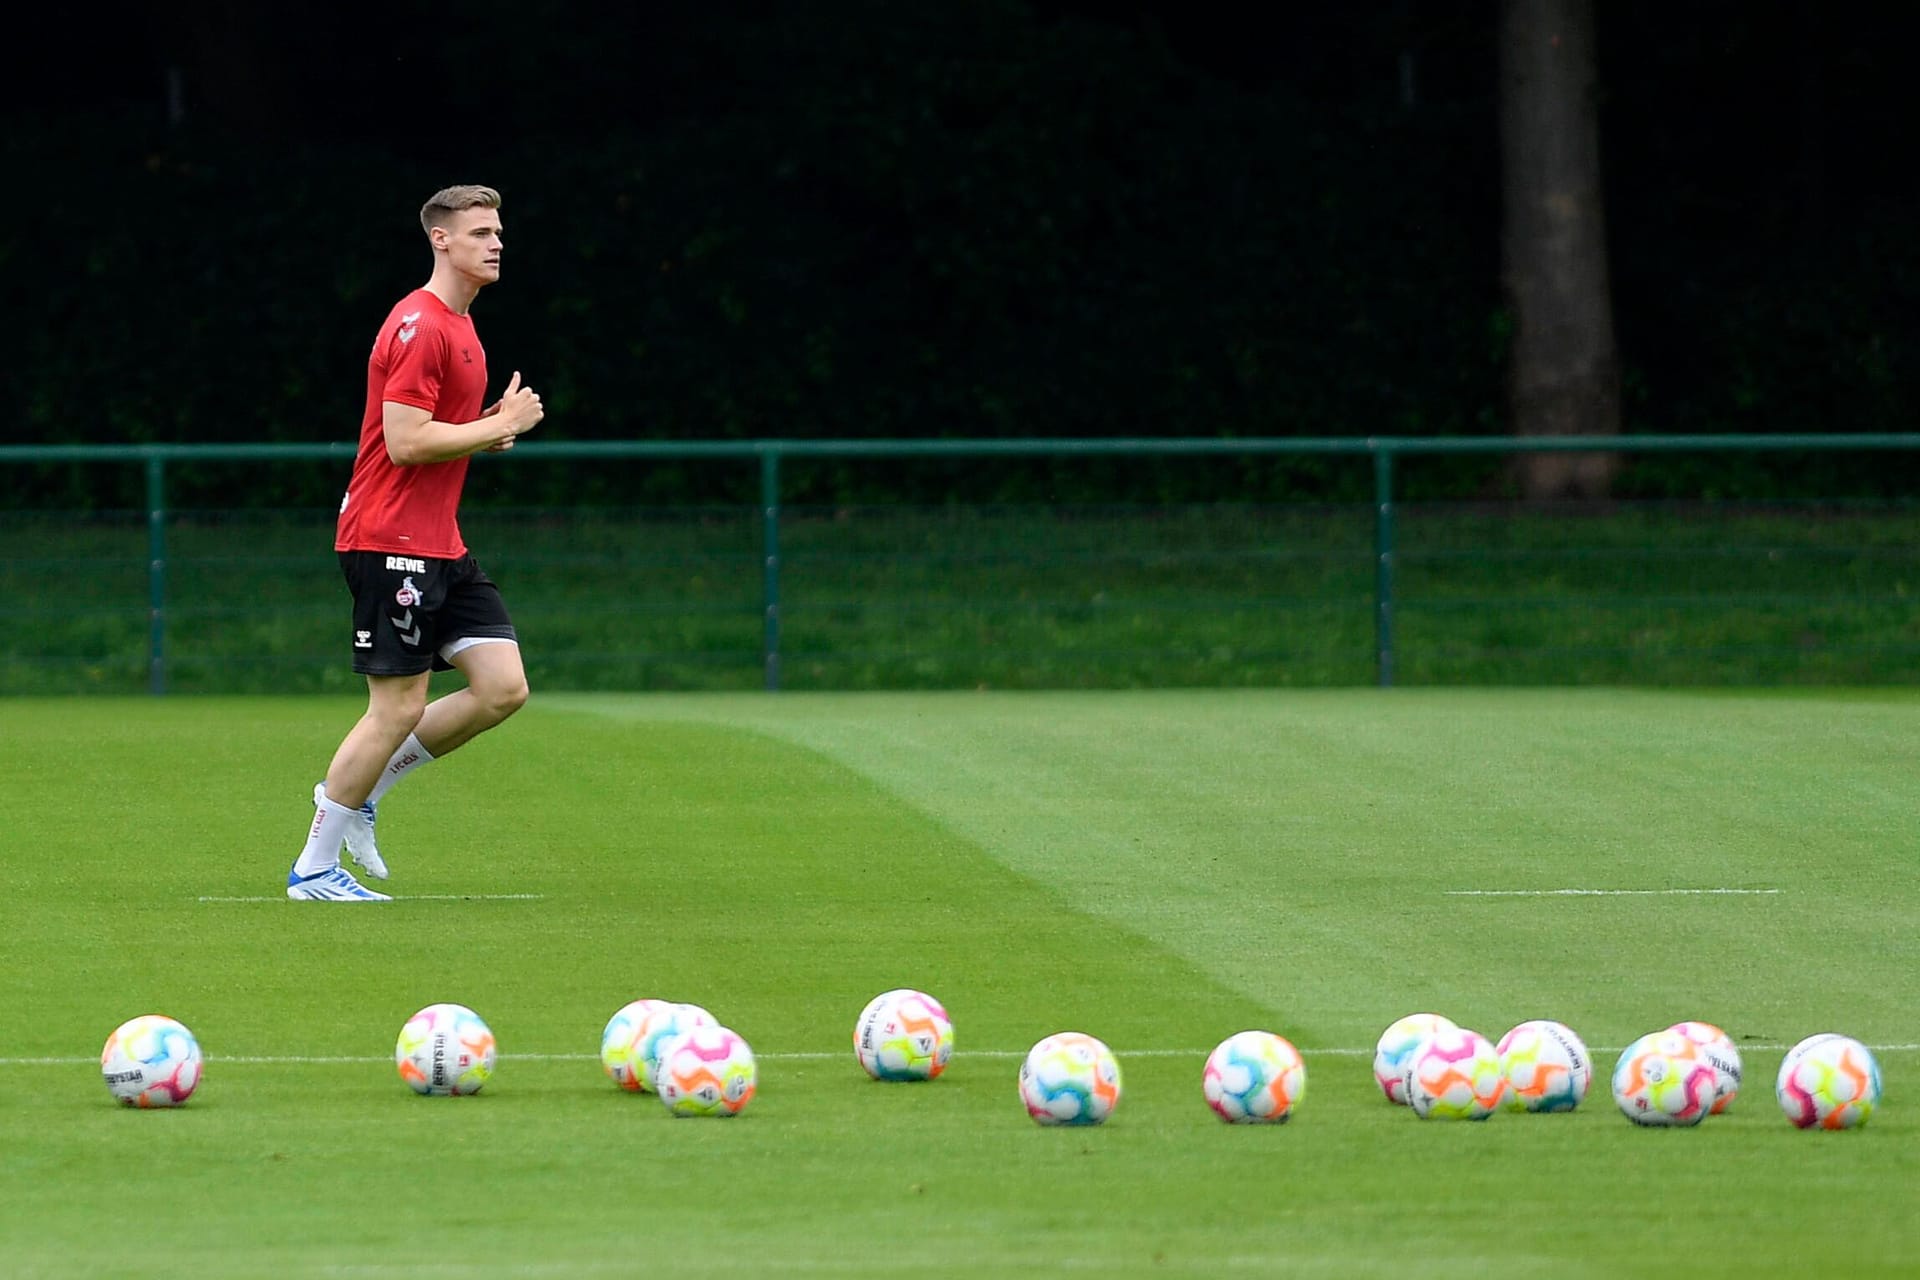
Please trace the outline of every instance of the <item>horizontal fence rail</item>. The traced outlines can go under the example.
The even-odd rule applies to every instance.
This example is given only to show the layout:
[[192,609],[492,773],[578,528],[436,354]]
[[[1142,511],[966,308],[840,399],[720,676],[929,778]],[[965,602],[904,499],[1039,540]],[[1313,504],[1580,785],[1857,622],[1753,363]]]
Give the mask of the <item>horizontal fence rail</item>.
[[[1189,438],[656,441],[550,441],[519,445],[514,455],[521,460],[740,460],[758,468],[760,543],[756,585],[759,603],[761,684],[769,691],[782,686],[783,613],[782,461],[789,459],[1280,457],[1346,456],[1372,459],[1372,674],[1381,687],[1396,683],[1399,540],[1395,490],[1398,459],[1419,456],[1567,453],[1871,453],[1920,451],[1920,433],[1821,435],[1699,435],[1572,437],[1469,437]],[[168,468],[234,462],[349,461],[356,451],[353,443],[226,444],[0,445],[0,464],[140,464],[145,476],[147,636],[147,687],[155,695],[168,690],[170,563],[168,537]],[[1658,599],[1634,602],[1658,608]]]

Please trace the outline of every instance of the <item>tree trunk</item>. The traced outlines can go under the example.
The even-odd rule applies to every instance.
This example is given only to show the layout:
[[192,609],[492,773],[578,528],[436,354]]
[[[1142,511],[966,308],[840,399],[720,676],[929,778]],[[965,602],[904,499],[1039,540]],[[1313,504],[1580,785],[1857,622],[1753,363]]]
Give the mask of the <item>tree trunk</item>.
[[[1508,386],[1512,429],[1517,436],[1618,435],[1620,428],[1619,370],[1614,340],[1599,158],[1593,0],[1503,0],[1500,40],[1500,120],[1503,174],[1503,286],[1515,325]],[[1615,453],[1561,452],[1517,455],[1515,472],[1524,496],[1534,499],[1605,496],[1620,463]]]

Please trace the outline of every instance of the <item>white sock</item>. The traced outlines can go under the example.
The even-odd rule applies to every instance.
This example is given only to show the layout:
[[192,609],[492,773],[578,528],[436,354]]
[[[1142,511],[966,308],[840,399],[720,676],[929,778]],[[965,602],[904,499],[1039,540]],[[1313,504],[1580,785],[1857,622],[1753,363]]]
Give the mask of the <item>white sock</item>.
[[347,823],[358,820],[357,810],[346,808],[333,801],[323,793],[316,807],[305,845],[293,868],[293,873],[304,878],[326,871],[338,865]]
[[401,778],[414,769],[431,761],[435,758],[420,742],[416,735],[410,734],[404,743],[394,752],[369,796],[369,803],[377,803]]

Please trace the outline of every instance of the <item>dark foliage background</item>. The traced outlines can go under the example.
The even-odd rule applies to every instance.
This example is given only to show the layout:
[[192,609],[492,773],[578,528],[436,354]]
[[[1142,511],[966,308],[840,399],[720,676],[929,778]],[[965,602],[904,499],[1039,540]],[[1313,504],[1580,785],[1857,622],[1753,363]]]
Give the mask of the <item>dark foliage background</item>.
[[[879,3],[875,0],[594,7],[485,1],[461,7],[172,5],[23,17],[0,148],[15,191],[0,209],[8,441],[350,440],[360,414],[367,344],[389,305],[429,267],[414,214],[427,193],[452,181],[486,181],[506,193],[507,273],[476,310],[497,384],[516,367],[548,398],[547,438],[1472,434],[1504,432],[1493,4],[1366,3],[1251,19],[1225,4]],[[1917,276],[1903,62],[1920,20],[1876,5],[1601,4],[1603,155],[1629,431],[1902,431],[1914,428]],[[1156,468],[971,466],[968,497],[1338,495],[1366,483],[1353,467],[1263,463]],[[1904,490],[1910,471],[1881,459],[1642,460],[1626,473],[1626,492],[1750,495]],[[487,498],[531,502],[698,499],[739,480],[710,468],[499,468]],[[795,474],[796,497],[939,497],[962,469],[817,465]],[[228,504],[325,502],[343,477],[292,468],[218,496]],[[125,500],[97,470],[44,468],[22,499],[89,505]],[[1428,467],[1415,483],[1464,497],[1500,484],[1497,466]]]

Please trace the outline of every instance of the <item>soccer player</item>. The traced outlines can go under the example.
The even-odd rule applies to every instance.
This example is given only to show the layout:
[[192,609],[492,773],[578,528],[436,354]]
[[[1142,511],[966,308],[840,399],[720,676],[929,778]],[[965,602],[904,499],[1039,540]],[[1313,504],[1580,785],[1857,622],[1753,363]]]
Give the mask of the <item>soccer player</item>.
[[[455,519],[470,456],[481,451],[504,452],[543,418],[542,400],[513,373],[500,400],[485,409],[486,361],[469,313],[478,291],[499,278],[502,241],[499,193],[488,187],[467,184],[438,191],[419,215],[434,256],[430,279],[394,306],[373,343],[358,454],[339,513],[335,546],[352,598],[352,668],[367,677],[369,708],[343,739],[313,796],[314,812],[304,846],[288,874],[287,895],[294,900],[344,902],[387,901],[339,864],[342,843],[368,875],[385,880],[389,874],[375,842],[375,805],[408,772],[447,754],[516,712],[529,695],[516,635],[499,590],[468,553]],[[427,703],[430,672],[459,669],[467,686]]]

